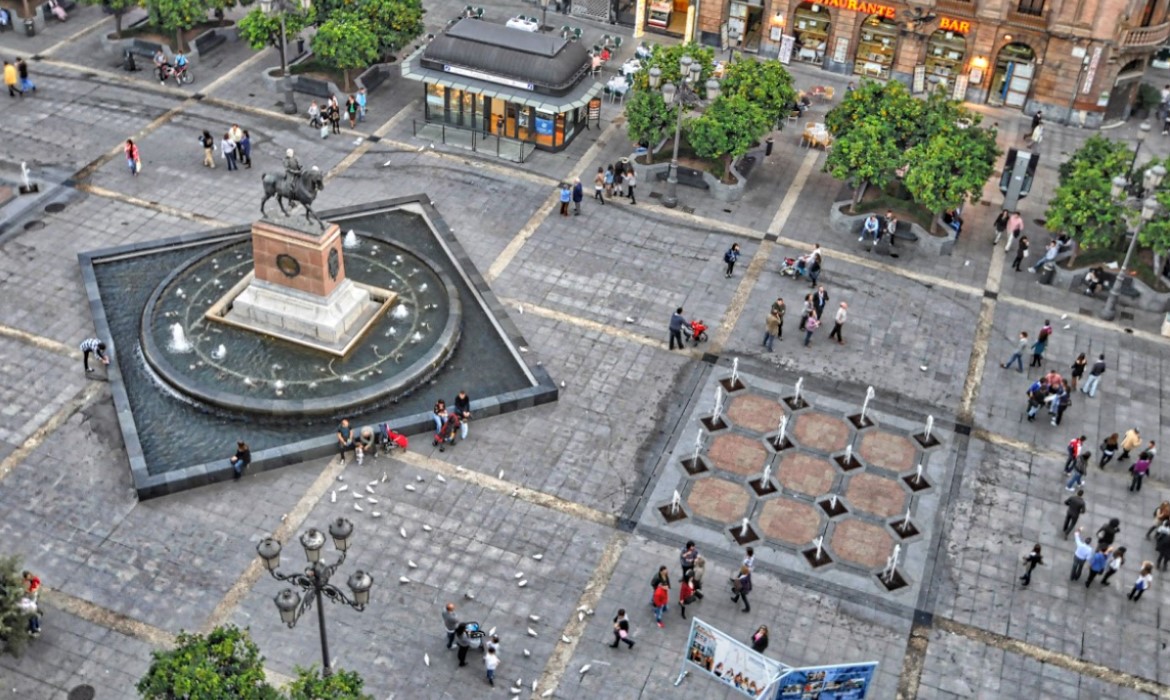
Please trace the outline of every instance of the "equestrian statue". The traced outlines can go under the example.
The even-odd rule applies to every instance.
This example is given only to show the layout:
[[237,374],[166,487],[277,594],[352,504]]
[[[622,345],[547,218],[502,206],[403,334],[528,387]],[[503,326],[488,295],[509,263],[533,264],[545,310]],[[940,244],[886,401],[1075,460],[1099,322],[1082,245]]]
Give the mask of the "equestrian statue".
[[303,170],[292,149],[288,149],[284,161],[284,174],[265,173],[262,177],[265,194],[260,206],[262,215],[266,215],[264,207],[268,200],[275,196],[283,214],[289,217],[289,211],[285,208],[284,201],[289,200],[289,208],[294,208],[298,202],[304,206],[307,221],[316,222],[323,231],[326,225],[313,211],[310,205],[324,186],[322,174],[316,166]]

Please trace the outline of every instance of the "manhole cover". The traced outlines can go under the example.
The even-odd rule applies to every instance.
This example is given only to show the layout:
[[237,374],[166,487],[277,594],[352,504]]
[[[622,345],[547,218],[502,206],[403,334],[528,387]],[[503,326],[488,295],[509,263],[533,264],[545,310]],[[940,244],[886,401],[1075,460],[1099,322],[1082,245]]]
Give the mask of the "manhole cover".
[[24,230],[28,231],[39,230],[45,228],[45,223],[41,220],[32,220],[23,225]]
[[45,208],[45,212],[52,214],[59,213],[65,210],[67,204],[59,202],[55,202],[48,204]]
[[67,700],[93,700],[96,693],[94,687],[87,685],[81,685],[75,687],[68,692]]

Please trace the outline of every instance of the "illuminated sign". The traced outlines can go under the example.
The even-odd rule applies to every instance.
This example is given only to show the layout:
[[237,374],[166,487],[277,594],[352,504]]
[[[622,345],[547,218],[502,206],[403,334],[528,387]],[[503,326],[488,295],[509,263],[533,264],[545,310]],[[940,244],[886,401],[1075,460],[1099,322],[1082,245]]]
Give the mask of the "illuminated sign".
[[969,33],[971,29],[971,25],[969,21],[956,19],[945,17],[940,17],[940,30],[949,31],[965,34]]
[[896,14],[895,8],[888,6],[872,2],[860,2],[857,0],[823,0],[820,4],[865,14],[894,19]]
[[531,83],[528,83],[490,74],[483,72],[450,65],[444,65],[443,70],[448,73],[496,83],[529,91],[533,91],[535,86]]

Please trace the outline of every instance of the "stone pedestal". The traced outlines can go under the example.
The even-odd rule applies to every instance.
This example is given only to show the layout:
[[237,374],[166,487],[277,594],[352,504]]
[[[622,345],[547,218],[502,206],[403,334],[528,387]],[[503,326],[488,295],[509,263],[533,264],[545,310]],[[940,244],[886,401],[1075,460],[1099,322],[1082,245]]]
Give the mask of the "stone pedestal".
[[278,224],[268,220],[260,220],[252,224],[254,270],[256,279],[273,285],[290,288],[321,297],[329,296],[346,279],[340,229],[336,223],[329,223],[324,232],[295,228],[286,224]]

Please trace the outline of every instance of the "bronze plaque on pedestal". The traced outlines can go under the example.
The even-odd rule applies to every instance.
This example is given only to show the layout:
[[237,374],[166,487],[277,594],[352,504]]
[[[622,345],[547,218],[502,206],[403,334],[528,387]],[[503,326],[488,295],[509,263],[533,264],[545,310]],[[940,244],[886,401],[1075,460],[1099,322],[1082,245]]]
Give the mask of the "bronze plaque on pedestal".
[[278,224],[268,220],[262,220],[252,223],[252,235],[255,277],[262,281],[322,297],[329,296],[338,285],[345,280],[344,257],[341,252],[342,245],[340,227],[334,223],[329,223],[323,233],[314,233]]

